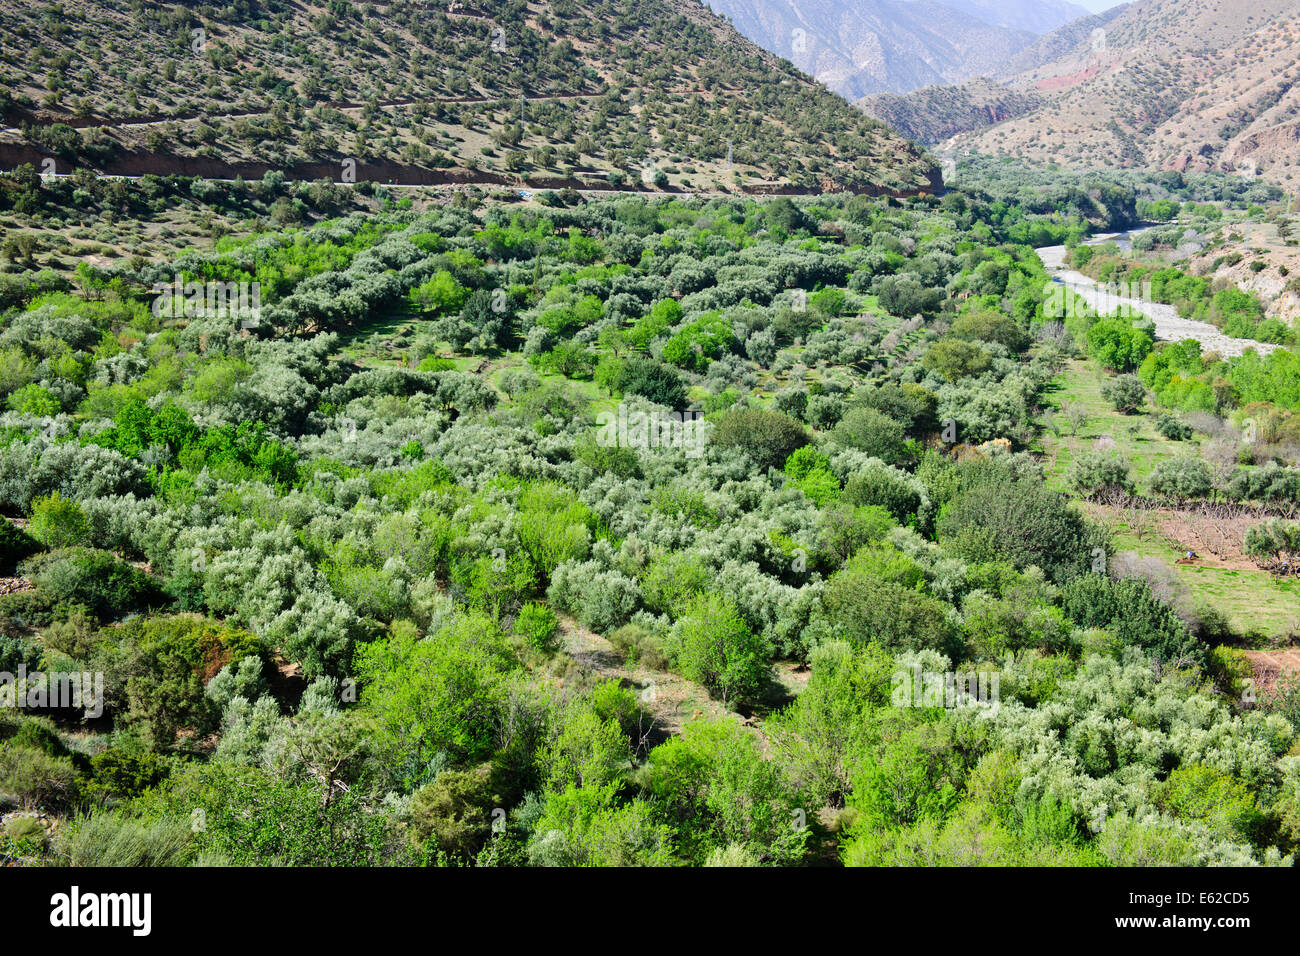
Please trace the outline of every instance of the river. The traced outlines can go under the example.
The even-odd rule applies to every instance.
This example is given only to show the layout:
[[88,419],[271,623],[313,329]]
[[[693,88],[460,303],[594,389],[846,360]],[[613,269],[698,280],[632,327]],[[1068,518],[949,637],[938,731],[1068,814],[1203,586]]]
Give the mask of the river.
[[[1215,351],[1224,356],[1238,356],[1248,349],[1253,349],[1263,356],[1282,346],[1227,336],[1211,324],[1187,319],[1179,315],[1173,306],[1138,298],[1119,297],[1091,278],[1064,266],[1066,247],[1062,245],[1041,247],[1036,250],[1055,283],[1065,286],[1101,312],[1114,312],[1118,306],[1126,306],[1151,318],[1155,325],[1155,335],[1158,340],[1181,341],[1190,338],[1200,342],[1203,352]],[[1114,240],[1125,251],[1131,249],[1131,238],[1145,229],[1098,235],[1086,241],[1091,246]]]

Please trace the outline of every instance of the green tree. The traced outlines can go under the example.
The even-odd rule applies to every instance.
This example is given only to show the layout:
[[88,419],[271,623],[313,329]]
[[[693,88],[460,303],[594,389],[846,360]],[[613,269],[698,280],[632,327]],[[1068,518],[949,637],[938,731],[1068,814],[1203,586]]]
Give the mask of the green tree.
[[759,635],[754,635],[732,603],[715,594],[704,594],[690,600],[672,632],[670,647],[675,664],[684,676],[703,685],[721,698],[724,705],[751,701],[758,695],[769,676],[768,665],[771,651]]
[[951,338],[940,340],[932,344],[922,357],[922,365],[926,370],[934,371],[950,383],[964,377],[980,375],[991,367],[991,358],[987,352],[976,344],[960,339]]
[[63,498],[56,490],[52,495],[34,500],[28,531],[37,541],[49,548],[62,548],[87,544],[90,532],[88,519],[76,500]]

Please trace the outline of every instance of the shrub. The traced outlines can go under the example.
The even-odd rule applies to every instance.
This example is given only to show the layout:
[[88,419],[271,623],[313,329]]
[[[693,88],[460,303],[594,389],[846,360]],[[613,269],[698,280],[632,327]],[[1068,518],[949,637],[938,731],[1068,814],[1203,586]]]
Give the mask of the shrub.
[[421,844],[432,839],[443,852],[463,860],[472,859],[491,834],[492,811],[501,799],[494,794],[489,772],[478,768],[471,770],[446,770],[438,774],[435,781],[417,791],[410,802],[412,836]]
[[885,383],[876,388],[868,390],[859,397],[855,393],[855,402],[874,408],[903,425],[909,434],[918,435],[933,431],[937,426],[936,413],[939,399],[933,392],[913,383],[904,383],[900,386],[892,383]]
[[718,420],[712,435],[712,443],[724,448],[733,447],[739,449],[761,469],[781,468],[790,455],[809,443],[809,437],[802,425],[784,414],[759,410],[741,409],[725,413]]
[[889,651],[932,649],[952,657],[960,648],[960,634],[949,619],[948,606],[941,601],[902,584],[881,580],[868,560],[858,555],[829,580],[823,596],[822,615],[835,634],[859,647],[874,643]]
[[947,381],[952,382],[964,377],[981,375],[992,366],[991,356],[982,348],[968,341],[955,339],[942,339],[932,344],[926,351],[922,359],[922,365],[926,370],[935,372]]
[[1150,333],[1134,327],[1129,319],[1104,319],[1095,323],[1088,331],[1086,337],[1088,353],[1104,365],[1115,370],[1124,371],[1137,368],[1151,351],[1154,341]]
[[41,550],[40,543],[8,520],[0,519],[0,573],[12,574],[20,562]]
[[896,464],[905,457],[904,426],[872,407],[851,408],[836,426],[831,436],[836,443],[846,447],[856,448],[889,464]]
[[49,496],[36,499],[33,503],[31,520],[28,531],[39,542],[49,548],[55,549],[88,544],[89,526],[85,513],[75,500],[63,498],[57,490]]
[[24,574],[55,603],[64,606],[79,605],[85,607],[102,619],[109,619],[144,607],[160,599],[160,590],[146,573],[122,561],[109,552],[92,548],[74,547],[50,552],[27,560],[23,565]]
[[181,728],[189,727],[204,733],[213,727],[217,716],[205,693],[205,685],[229,664],[260,654],[260,643],[251,633],[191,614],[146,619],[134,618],[121,626],[109,677],[110,691],[116,686],[123,689],[128,709],[124,722],[137,730],[141,737],[157,751],[171,746]]
[[1201,458],[1181,458],[1167,459],[1158,463],[1152,473],[1150,480],[1151,489],[1154,494],[1180,500],[1209,496],[1213,486],[1212,478],[1208,463]]
[[58,811],[65,809],[75,801],[78,791],[78,776],[71,760],[66,757],[56,756],[36,748],[22,745],[16,739],[0,743],[0,792],[14,795],[24,809],[43,809]]
[[194,836],[189,818],[163,818],[150,821],[133,818],[122,813],[106,813],[100,812],[74,822],[59,838],[58,848],[70,867],[171,867],[184,865],[192,858]]
[[773,399],[773,406],[775,410],[796,419],[804,419],[808,409],[809,395],[803,388],[786,388],[776,392]]
[[805,446],[792,454],[785,464],[785,471],[817,506],[839,499],[841,490],[839,482],[833,473],[828,459],[810,446]]
[[1167,413],[1159,415],[1155,424],[1156,431],[1165,438],[1177,441],[1186,441],[1191,439],[1193,435],[1193,429],[1173,415]]
[[1076,491],[1085,496],[1111,492],[1131,493],[1133,489],[1130,464],[1124,456],[1115,450],[1095,449],[1080,453],[1072,462],[1066,474],[1067,483]]
[[610,643],[624,658],[639,661],[649,669],[662,670],[669,666],[670,661],[661,644],[647,629],[637,624],[628,624],[614,630],[607,636]]
[[750,701],[758,695],[768,677],[769,647],[749,629],[735,607],[715,594],[697,596],[688,605],[671,633],[670,652],[676,666],[686,678],[698,682],[720,697],[724,705]]
[[107,797],[130,798],[138,796],[163,781],[168,776],[169,766],[164,759],[151,752],[134,752],[115,747],[111,747],[91,757],[92,780],[86,787],[87,794],[94,797]]
[[558,627],[558,622],[554,613],[547,605],[534,602],[526,602],[520,610],[515,623],[515,630],[534,648],[547,653],[553,652],[556,646],[555,640]]
[[686,385],[680,374],[674,369],[650,358],[634,356],[624,361],[613,384],[615,390],[642,396],[654,403],[676,409],[683,408],[687,402]]
[[845,408],[843,400],[833,395],[812,395],[809,400],[806,415],[808,423],[815,428],[823,430],[833,428],[842,418]]
[[867,505],[881,506],[889,511],[899,523],[905,523],[922,509],[924,490],[920,482],[907,473],[880,462],[857,471],[846,482],[843,499],[848,504],[856,506]]
[[707,368],[709,362],[719,357],[734,345],[734,334],[730,323],[718,313],[708,313],[681,328],[664,346],[662,354],[665,360],[680,367],[701,372]]
[[981,484],[959,495],[945,507],[939,519],[937,529],[940,542],[955,555],[975,563],[1009,559],[1019,570],[1036,565],[1058,583],[1089,570],[1094,547],[1107,547],[1104,536],[1072,508],[1064,496],[1029,481],[1016,481],[1005,484],[993,482]]
[[937,309],[943,298],[943,292],[939,289],[926,286],[911,276],[887,276],[880,280],[875,290],[881,304],[890,314],[904,318],[910,318],[919,314],[928,314]]
[[960,316],[951,326],[951,334],[956,338],[975,341],[994,342],[1002,345],[1012,352],[1017,352],[1023,349],[1027,343],[1027,337],[1013,318],[998,312],[988,311],[973,311]]
[[1244,540],[1243,550],[1245,554],[1260,563],[1265,563],[1281,557],[1292,563],[1300,553],[1300,523],[1272,519],[1248,528]]
[[1141,407],[1145,400],[1145,387],[1142,382],[1136,375],[1126,374],[1107,379],[1101,386],[1101,393],[1104,399],[1110,402],[1117,411],[1126,414],[1132,413]]
[[1123,642],[1137,646],[1164,660],[1200,663],[1204,650],[1184,623],[1170,607],[1157,599],[1145,581],[1131,578],[1115,581],[1100,574],[1084,574],[1067,584],[1062,593],[1062,606],[1066,615],[1081,627],[1109,627]]
[[12,410],[27,415],[42,417],[51,417],[59,414],[62,410],[62,405],[57,396],[47,388],[34,384],[28,384],[14,392],[7,398],[7,405]]
[[391,762],[414,777],[440,751],[460,760],[478,760],[492,755],[506,696],[505,679],[514,666],[509,646],[490,619],[477,613],[454,620],[421,640],[416,634],[396,633],[358,648],[357,665],[364,691],[363,701],[376,722],[374,741]]

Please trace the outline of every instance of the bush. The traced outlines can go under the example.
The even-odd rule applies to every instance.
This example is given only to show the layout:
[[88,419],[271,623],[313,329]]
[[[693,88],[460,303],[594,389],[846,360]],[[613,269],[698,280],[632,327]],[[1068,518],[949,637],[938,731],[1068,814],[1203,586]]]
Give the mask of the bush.
[[910,382],[900,385],[886,383],[867,391],[859,397],[855,394],[855,401],[879,411],[903,425],[908,434],[919,435],[931,432],[937,427],[936,413],[938,404],[938,396],[923,387]]
[[29,384],[10,394],[7,400],[8,407],[15,412],[38,417],[51,417],[59,414],[62,410],[62,404],[56,395],[48,389],[35,384]]
[[791,454],[809,443],[809,437],[802,425],[783,413],[748,409],[727,412],[719,418],[712,434],[712,443],[724,448],[737,448],[753,461],[762,470],[773,468],[780,469]]
[[412,836],[421,844],[432,839],[441,851],[461,860],[471,860],[491,835],[492,811],[501,799],[494,794],[489,773],[482,769],[464,771],[448,770],[439,773],[435,781],[417,791],[410,802]]
[[607,636],[610,643],[624,658],[639,661],[647,668],[655,670],[665,670],[671,663],[661,643],[645,628],[636,624],[628,624],[614,630]]
[[1062,590],[1062,606],[1065,614],[1079,626],[1089,628],[1103,627],[1111,629],[1124,643],[1137,646],[1166,661],[1187,661],[1201,664],[1204,651],[1187,626],[1170,607],[1159,600],[1145,581],[1133,578],[1116,581],[1099,574],[1085,574],[1075,579]]
[[1193,428],[1179,420],[1176,416],[1166,413],[1159,415],[1155,424],[1156,431],[1165,438],[1177,441],[1186,441],[1191,439],[1193,435]]
[[1150,477],[1150,487],[1154,494],[1182,501],[1188,499],[1209,496],[1213,486],[1209,465],[1202,458],[1189,458],[1165,459],[1157,464]]
[[687,403],[686,385],[680,374],[674,369],[650,358],[634,356],[624,361],[613,384],[615,390],[642,396],[654,403],[676,409],[683,408]]
[[922,365],[926,370],[935,372],[947,381],[952,382],[964,377],[981,375],[992,366],[991,356],[981,347],[965,340],[952,338],[935,341],[926,351],[922,359]]
[[904,426],[872,407],[850,408],[832,432],[831,439],[840,445],[858,449],[889,464],[896,464],[905,457]]
[[215,724],[217,716],[204,687],[228,665],[260,654],[260,643],[251,633],[191,614],[149,618],[135,618],[120,626],[117,646],[111,659],[110,690],[120,686],[128,705],[124,723],[133,727],[150,746],[158,751],[171,746],[182,727],[207,733]]
[[795,419],[804,419],[807,413],[809,397],[807,391],[801,388],[787,388],[776,391],[773,400],[774,409]]
[[77,605],[84,606],[101,619],[110,619],[147,606],[160,600],[160,591],[151,578],[144,572],[122,561],[109,552],[92,548],[74,547],[50,552],[27,560],[22,567],[23,573],[57,605],[68,606]]
[[1126,374],[1105,380],[1101,387],[1101,393],[1104,399],[1110,402],[1117,411],[1128,415],[1142,407],[1146,394],[1145,386],[1136,375]]
[[690,602],[671,633],[670,652],[676,666],[687,679],[696,681],[718,696],[724,705],[752,701],[758,695],[767,679],[771,649],[751,631],[733,605],[714,594],[700,595]]
[[1087,332],[1086,339],[1089,355],[1108,367],[1120,371],[1126,371],[1137,368],[1151,351],[1154,341],[1148,332],[1135,328],[1129,319],[1104,319],[1095,323]]
[[547,605],[534,602],[527,602],[521,608],[515,622],[515,630],[533,647],[546,653],[552,653],[556,647],[556,635],[558,628],[558,622],[554,613]]
[[735,341],[731,324],[718,313],[708,313],[681,328],[664,346],[662,353],[664,360],[680,367],[699,372],[704,371],[710,362],[732,348]]
[[1064,496],[1030,481],[1017,481],[1005,484],[992,482],[979,485],[959,495],[945,507],[939,519],[937,529],[940,542],[955,555],[973,562],[1008,560],[1020,570],[1035,565],[1059,583],[1090,569],[1093,548],[1108,546],[1103,533],[1093,527],[1071,507]]
[[842,399],[833,395],[814,395],[809,398],[806,416],[808,423],[815,428],[824,430],[832,428],[839,422],[844,413],[845,405]]
[[911,276],[887,276],[879,281],[875,290],[881,304],[890,314],[904,318],[910,318],[919,314],[930,314],[937,309],[944,296],[943,290],[924,285]]
[[8,575],[13,573],[20,562],[41,550],[41,544],[8,520],[0,519],[0,573]]
[[36,499],[33,503],[31,519],[28,530],[32,537],[47,547],[55,549],[87,544],[89,536],[89,525],[85,513],[75,500],[63,498],[56,490],[51,496]]
[[1077,492],[1085,496],[1112,492],[1131,493],[1133,489],[1130,464],[1124,456],[1115,450],[1094,449],[1080,453],[1072,462],[1066,474],[1066,482]]
[[905,523],[922,509],[924,494],[923,486],[911,475],[881,462],[855,472],[846,482],[843,497],[845,503],[856,506],[867,505],[881,506],[889,511],[899,523]]
[[185,865],[192,857],[194,836],[189,818],[164,818],[151,821],[136,819],[120,813],[97,813],[73,823],[59,838],[58,848],[70,867],[172,867]]
[[49,754],[43,750],[21,744],[15,739],[0,744],[0,792],[13,795],[24,809],[43,809],[56,812],[66,809],[74,803],[78,793],[78,775],[70,758]]
[[998,312],[988,311],[973,311],[960,316],[951,326],[951,334],[956,338],[974,341],[994,342],[1002,345],[1012,352],[1022,351],[1029,340],[1013,318]]
[[164,759],[151,752],[133,752],[120,748],[111,747],[91,757],[92,780],[85,789],[88,795],[94,797],[132,798],[159,784],[168,776],[169,766]]
[[1300,523],[1271,519],[1247,528],[1244,540],[1243,550],[1246,555],[1262,564],[1281,558],[1293,563],[1300,552]]
[[960,634],[950,619],[946,603],[903,584],[880,580],[870,561],[856,556],[828,582],[824,594],[821,614],[835,635],[859,647],[875,644],[889,652],[928,649],[954,657],[960,650]]
[[477,613],[456,619],[420,640],[415,634],[398,633],[358,648],[357,663],[367,709],[377,720],[373,739],[395,765],[418,774],[439,751],[461,760],[478,760],[492,755],[506,698],[505,678],[515,665],[508,644],[488,617]]
[[0,671],[15,675],[21,667],[26,667],[29,671],[35,671],[39,666],[42,655],[42,646],[21,636],[0,634]]

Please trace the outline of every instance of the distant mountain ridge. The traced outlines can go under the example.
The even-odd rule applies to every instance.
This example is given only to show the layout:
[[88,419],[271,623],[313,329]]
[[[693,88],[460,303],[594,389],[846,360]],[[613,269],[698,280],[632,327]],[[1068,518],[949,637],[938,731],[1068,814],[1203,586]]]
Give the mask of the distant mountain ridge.
[[1300,172],[1300,0],[1142,0],[1066,26],[1017,53],[992,84],[986,79],[915,91],[899,97],[868,97],[857,104],[910,138],[929,144],[1082,168],[1097,166],[1139,166],[1186,171],[1226,171],[1286,184]]
[[901,93],[939,83],[951,83],[996,72],[1006,62],[1035,43],[1038,35],[1088,13],[1082,7],[1060,0],[707,0],[709,7],[731,20],[741,33],[851,100],[878,93]]

